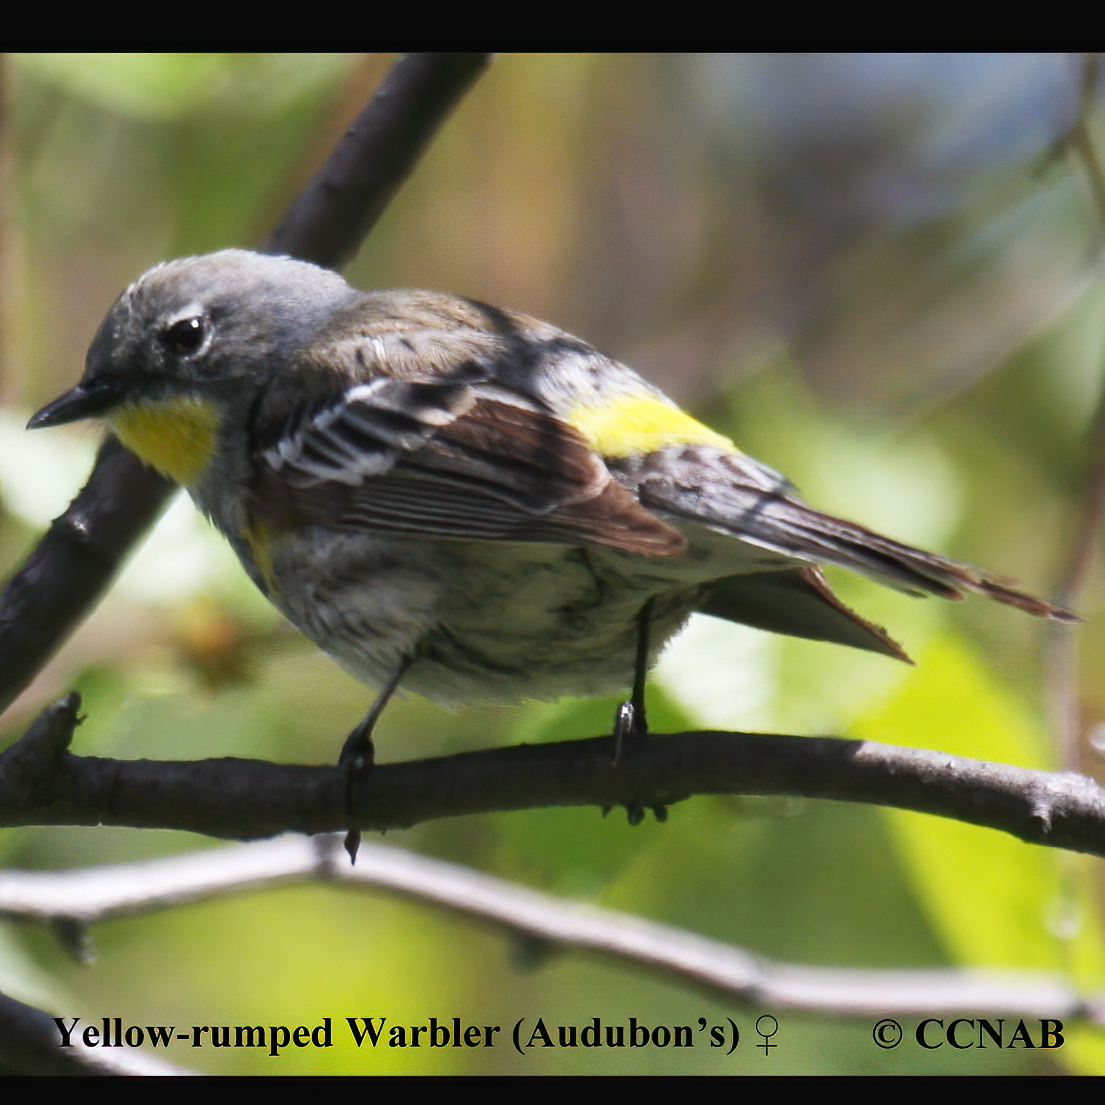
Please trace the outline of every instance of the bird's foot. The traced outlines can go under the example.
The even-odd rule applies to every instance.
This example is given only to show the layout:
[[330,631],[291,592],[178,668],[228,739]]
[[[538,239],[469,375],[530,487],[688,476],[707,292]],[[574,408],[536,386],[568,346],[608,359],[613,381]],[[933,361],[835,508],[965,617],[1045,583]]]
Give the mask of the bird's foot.
[[647,719],[643,706],[630,699],[619,704],[615,713],[613,732],[613,757],[612,761],[615,766],[620,762],[623,751],[641,743],[648,735]]
[[[615,714],[613,733],[613,754],[612,765],[617,768],[625,751],[631,757],[634,749],[639,749],[648,735],[647,720],[644,707],[630,699],[619,704]],[[640,824],[645,818],[650,807],[658,823],[667,821],[667,808],[662,805],[649,806],[640,802],[627,802],[626,807],[628,823],[633,826]],[[604,817],[609,807],[604,807]]]
[[365,786],[374,766],[374,748],[371,738],[371,727],[362,722],[350,734],[343,746],[337,765],[343,776],[344,804],[349,827],[344,842],[344,846],[351,859],[351,863],[355,863],[361,840],[358,816],[360,802]]

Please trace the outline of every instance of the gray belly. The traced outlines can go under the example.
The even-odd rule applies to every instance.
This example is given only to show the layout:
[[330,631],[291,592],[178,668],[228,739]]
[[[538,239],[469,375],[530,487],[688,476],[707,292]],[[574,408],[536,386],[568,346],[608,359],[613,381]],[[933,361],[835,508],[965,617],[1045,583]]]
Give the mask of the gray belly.
[[280,592],[276,602],[292,623],[354,675],[374,687],[385,681],[405,658],[417,657],[402,686],[448,704],[626,693],[632,684],[639,612],[649,598],[656,598],[649,637],[655,654],[692,611],[698,587],[653,574],[662,564],[596,550],[537,544],[408,540],[336,533],[319,529],[289,535],[273,553],[273,574]]

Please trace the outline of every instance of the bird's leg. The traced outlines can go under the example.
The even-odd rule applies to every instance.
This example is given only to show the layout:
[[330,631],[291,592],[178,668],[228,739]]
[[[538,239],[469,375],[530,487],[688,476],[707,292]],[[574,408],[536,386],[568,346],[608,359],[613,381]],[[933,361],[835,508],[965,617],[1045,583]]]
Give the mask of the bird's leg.
[[[624,747],[630,748],[644,739],[648,732],[645,702],[649,660],[649,631],[654,599],[650,598],[644,605],[638,615],[637,642],[633,688],[629,699],[619,704],[615,716],[613,737],[614,743],[613,765],[617,767]],[[639,824],[645,818],[645,807],[639,803],[631,803],[626,806],[628,820],[631,825]],[[667,812],[665,807],[657,806],[652,810],[658,821],[666,820]]]
[[620,758],[624,742],[642,739],[648,732],[645,703],[649,656],[649,628],[654,599],[650,598],[643,606],[637,617],[637,648],[634,673],[634,680],[630,698],[619,704],[615,714],[613,763],[617,764]]
[[371,707],[362,720],[346,739],[339,757],[338,766],[344,777],[345,810],[349,820],[349,825],[344,846],[354,864],[361,839],[360,830],[356,823],[357,808],[364,780],[374,764],[374,748],[371,736],[376,722],[414,660],[409,658],[403,660],[378,694]]

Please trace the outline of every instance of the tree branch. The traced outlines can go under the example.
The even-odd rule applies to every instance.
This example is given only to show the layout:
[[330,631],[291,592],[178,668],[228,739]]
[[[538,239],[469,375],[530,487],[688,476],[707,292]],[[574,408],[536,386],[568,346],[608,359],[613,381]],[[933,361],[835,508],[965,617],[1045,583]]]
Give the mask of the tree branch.
[[[587,805],[659,810],[696,794],[785,795],[864,802],[934,814],[1008,832],[1026,842],[1105,855],[1105,791],[1087,777],[1070,773],[1057,774],[986,763],[944,753],[861,741],[765,734],[692,732],[670,735],[652,734],[614,766],[610,737],[501,748],[405,763],[377,765],[369,776],[360,809],[363,829],[382,831],[444,817],[545,807]],[[313,833],[333,831],[346,826],[342,774],[336,769],[227,758],[195,761],[121,761],[75,756],[66,751],[78,719],[79,697],[73,693],[46,710],[21,739],[0,757],[0,825],[53,824],[102,824],[185,830],[231,839],[255,839],[286,831]]]
[[0,594],[0,712],[4,711],[30,682],[77,625],[92,610],[115,575],[128,552],[165,505],[175,486],[127,452],[113,437],[102,445],[88,482],[65,512],[59,516]]
[[288,254],[336,269],[349,261],[421,157],[448,115],[490,63],[490,54],[451,54],[409,54],[398,59],[361,115],[356,119],[312,181],[304,189],[265,246],[265,252]]
[[364,844],[355,869],[348,866],[339,834],[312,841],[290,839],[96,869],[55,872],[11,872],[0,874],[0,915],[13,920],[82,929],[105,919],[146,914],[184,904],[267,887],[323,880],[369,889],[379,889],[489,925],[538,947],[585,951],[616,962],[628,963],[693,989],[748,1006],[862,1017],[929,1013],[945,1017],[984,1010],[995,1016],[1081,1018],[1105,1024],[1105,1004],[1079,995],[1060,977],[1037,972],[1002,971],[829,969],[772,961],[741,948],[660,923],[535,891],[458,865],[377,844]]
[[152,1056],[130,1050],[121,1053],[81,1047],[65,1050],[59,1047],[59,1032],[52,1016],[0,993],[0,1064],[6,1073],[32,1074],[41,1076],[92,1075],[102,1076],[172,1074],[178,1075],[189,1073]]

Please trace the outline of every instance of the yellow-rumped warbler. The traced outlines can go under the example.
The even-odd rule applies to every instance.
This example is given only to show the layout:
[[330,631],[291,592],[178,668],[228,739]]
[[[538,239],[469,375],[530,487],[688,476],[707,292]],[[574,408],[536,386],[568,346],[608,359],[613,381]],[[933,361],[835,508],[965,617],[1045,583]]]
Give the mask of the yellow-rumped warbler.
[[100,415],[137,456],[178,482],[228,539],[255,583],[299,629],[357,677],[383,690],[359,734],[362,741],[398,680],[434,700],[460,702],[600,694],[635,687],[627,725],[643,725],[643,680],[649,661],[695,610],[784,634],[823,640],[906,658],[897,643],[836,600],[816,565],[839,565],[901,590],[953,598],[978,593],[1037,615],[1066,619],[1074,616],[979,569],[911,548],[804,505],[786,480],[683,412],[636,373],[548,323],[459,297],[420,291],[356,291],[334,272],[288,258],[229,250],[157,265],[126,289],[95,334],[79,384],[32,417],[31,428]]

